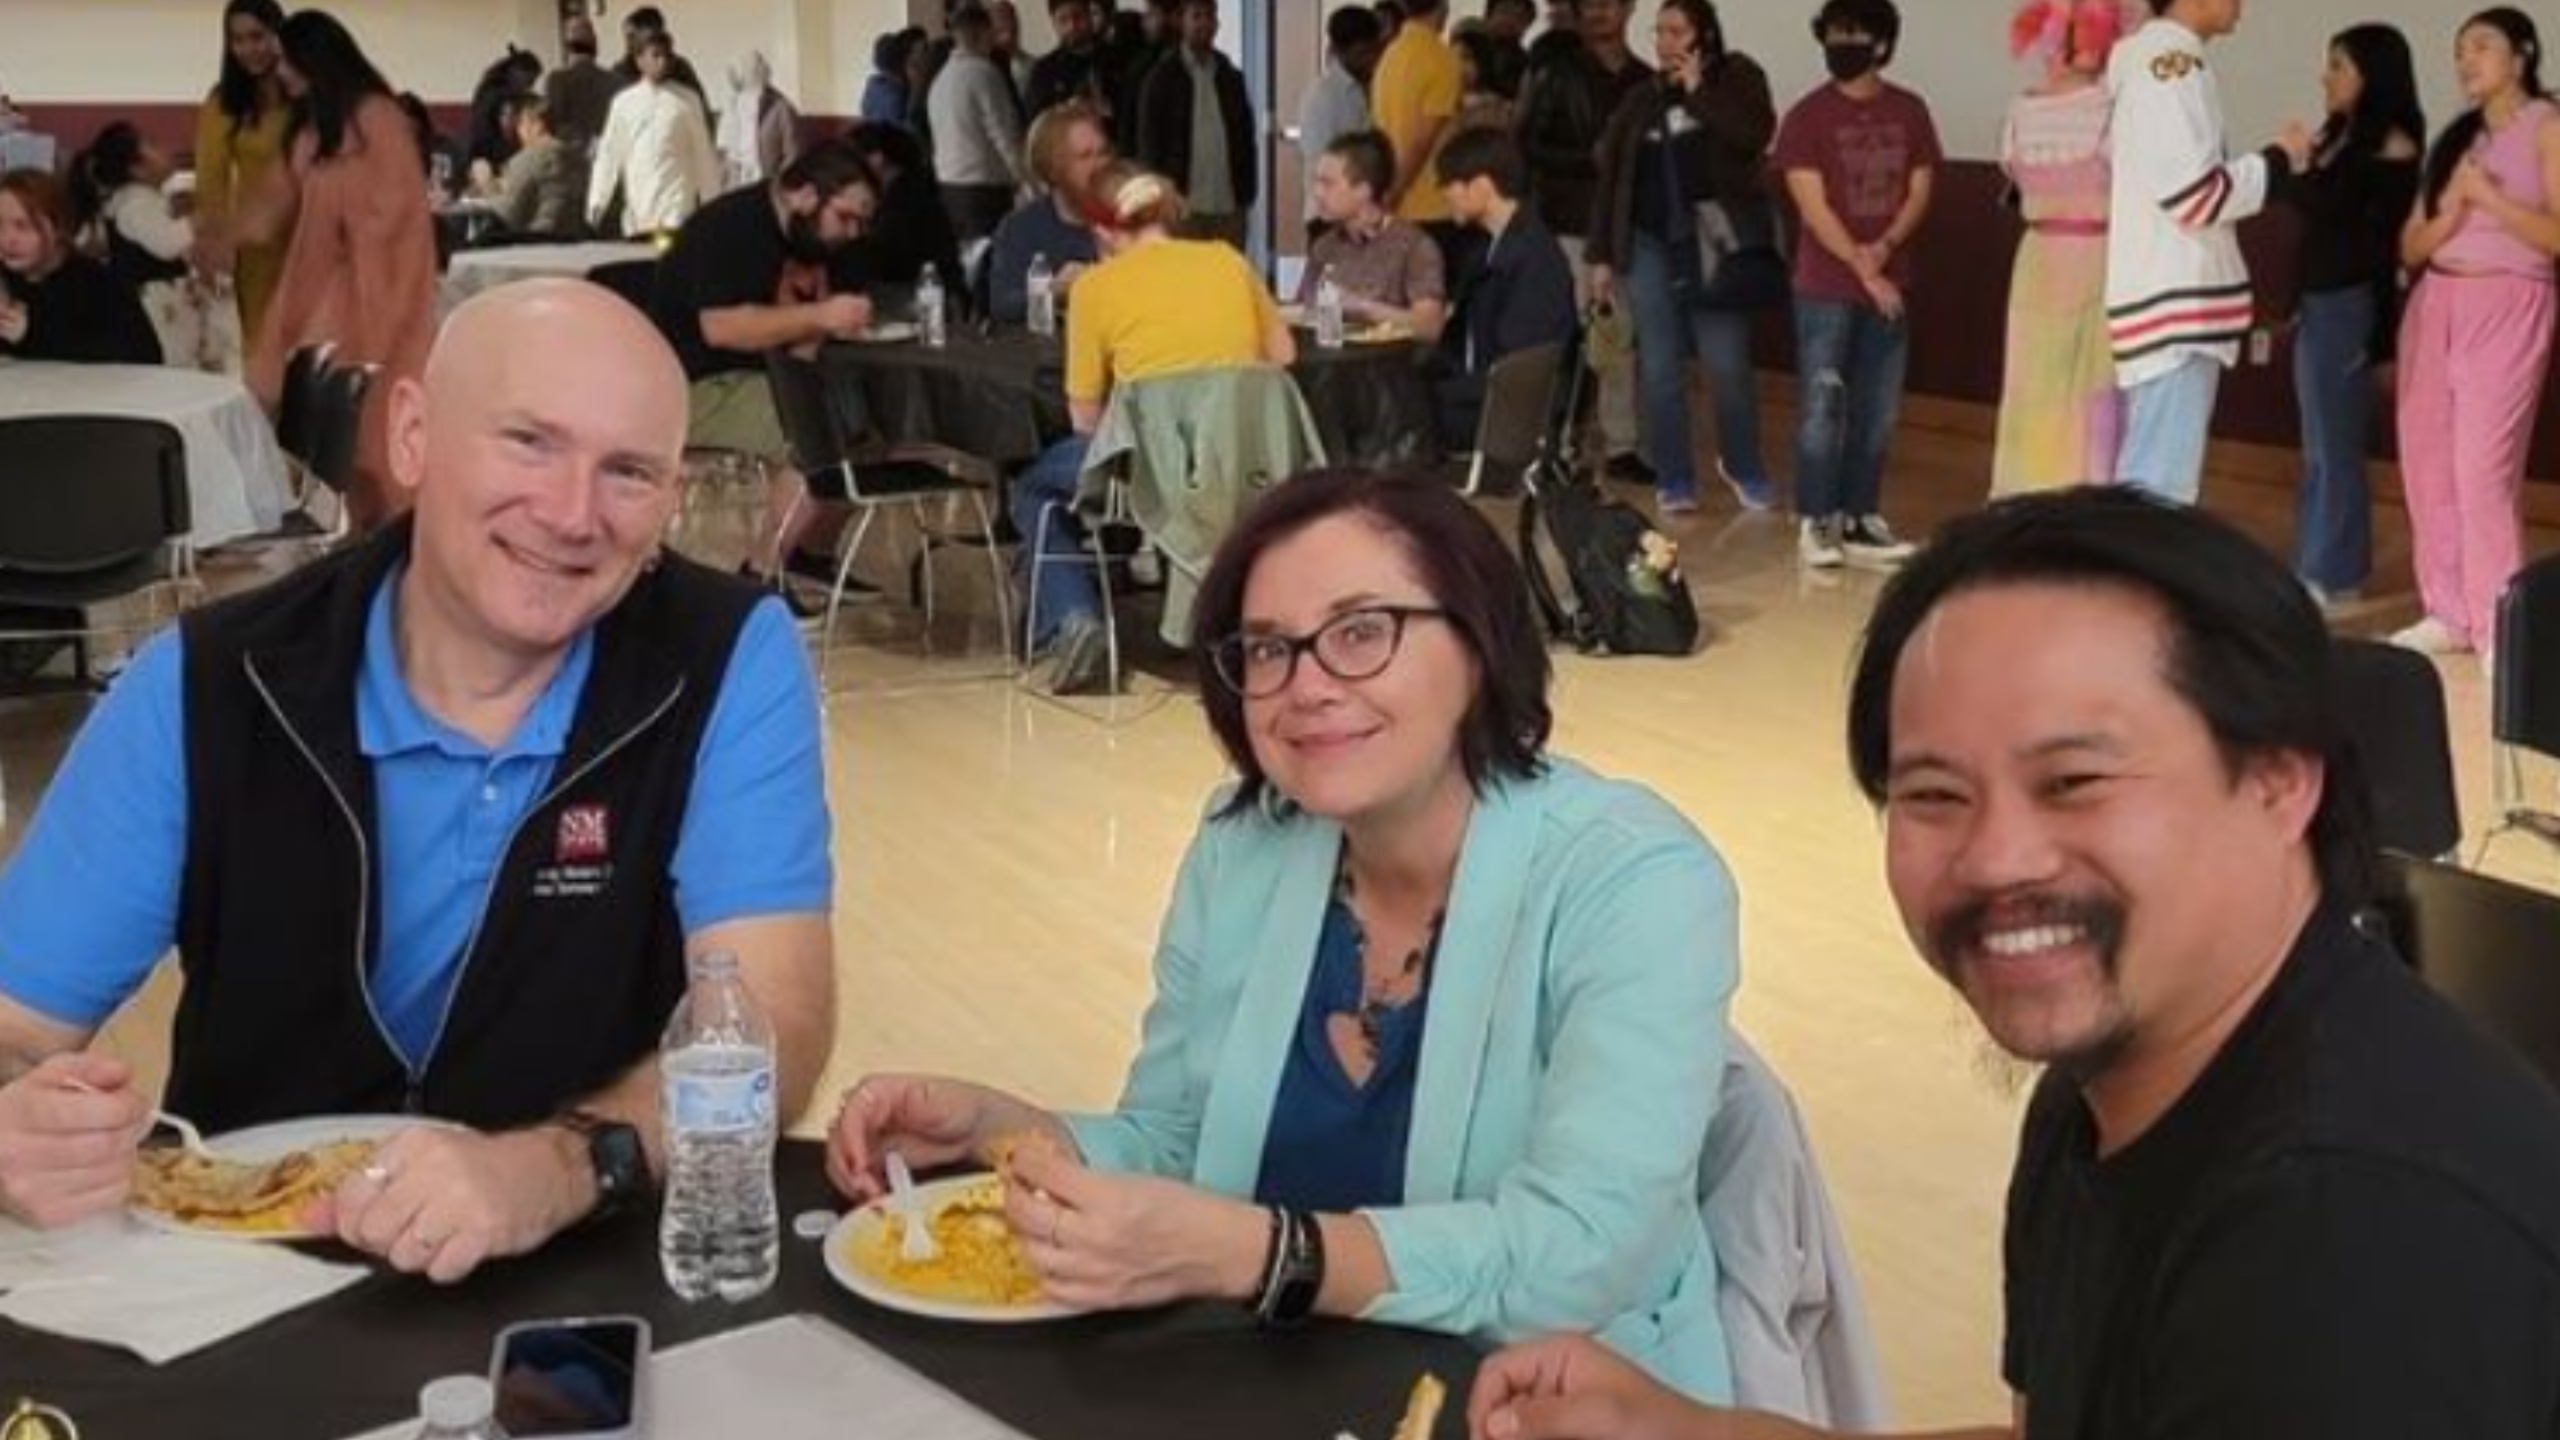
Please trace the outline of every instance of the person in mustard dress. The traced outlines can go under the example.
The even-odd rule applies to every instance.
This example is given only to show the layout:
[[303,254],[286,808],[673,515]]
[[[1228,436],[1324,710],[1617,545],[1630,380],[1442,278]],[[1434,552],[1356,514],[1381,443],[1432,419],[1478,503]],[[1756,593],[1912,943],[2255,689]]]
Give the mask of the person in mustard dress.
[[283,157],[290,106],[277,78],[285,14],[276,0],[229,0],[224,13],[225,50],[220,82],[201,105],[195,135],[197,257],[200,267],[215,274],[229,274],[235,285],[243,343],[257,336],[284,262],[285,244],[235,245],[230,221],[243,202],[256,192]]
[[296,107],[285,162],[237,219],[242,242],[265,241],[291,233],[283,268],[250,355],[249,384],[262,402],[275,409],[287,360],[298,347],[321,342],[333,343],[335,364],[378,366],[363,410],[348,505],[356,528],[371,529],[394,515],[403,492],[390,481],[385,423],[388,398],[396,383],[421,376],[434,335],[435,242],[419,136],[388,85],[340,22],[323,12],[308,9],[292,15],[280,33],[283,55],[278,75]]

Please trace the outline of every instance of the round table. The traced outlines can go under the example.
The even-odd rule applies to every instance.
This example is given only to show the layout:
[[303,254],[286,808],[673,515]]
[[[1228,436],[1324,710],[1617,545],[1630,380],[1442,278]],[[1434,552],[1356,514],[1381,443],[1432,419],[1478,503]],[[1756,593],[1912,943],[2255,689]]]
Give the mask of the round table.
[[[934,350],[915,340],[835,342],[821,348],[819,358],[839,410],[874,439],[889,443],[939,443],[1007,467],[1026,463],[1072,429],[1064,391],[1064,349],[1058,341],[1019,331],[977,332],[955,329],[945,347]],[[1409,340],[1321,350],[1303,337],[1291,373],[1306,400],[1329,458],[1337,464],[1391,465],[1435,459],[1439,454],[1424,349]]]
[[24,361],[0,364],[0,418],[47,416],[115,416],[160,420],[175,426],[183,440],[192,520],[189,539],[199,550],[278,528],[289,506],[286,465],[269,421],[247,389],[237,379],[171,367]]
[[439,314],[446,314],[474,295],[508,283],[545,276],[583,277],[604,265],[657,258],[657,248],[641,242],[586,242],[561,244],[534,244],[463,251],[454,255],[439,288]]

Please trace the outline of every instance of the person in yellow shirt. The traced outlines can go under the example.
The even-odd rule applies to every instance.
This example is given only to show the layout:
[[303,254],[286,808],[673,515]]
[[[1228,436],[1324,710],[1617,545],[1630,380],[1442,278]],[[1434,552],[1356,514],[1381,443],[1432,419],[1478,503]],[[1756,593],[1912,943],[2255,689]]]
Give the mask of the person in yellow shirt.
[[1452,234],[1451,219],[1434,163],[1440,144],[1453,127],[1462,96],[1462,65],[1457,51],[1444,35],[1450,19],[1450,0],[1409,0],[1404,23],[1383,56],[1371,83],[1371,109],[1377,128],[1388,135],[1395,151],[1397,188],[1389,198],[1395,215],[1427,226],[1445,244]]
[[284,226],[277,241],[259,244],[237,244],[230,223],[242,203],[259,191],[283,159],[290,105],[277,77],[285,15],[277,0],[229,0],[224,13],[225,52],[219,82],[200,107],[194,144],[196,261],[206,271],[231,274],[235,282],[242,337],[255,338],[282,271],[291,225]]
[[[1067,324],[1065,389],[1075,433],[1051,446],[1018,478],[1012,498],[1015,524],[1037,552],[1054,558],[1081,555],[1086,539],[1073,505],[1091,434],[1100,426],[1113,386],[1197,370],[1264,364],[1285,367],[1295,361],[1295,341],[1267,285],[1244,257],[1223,242],[1175,238],[1188,209],[1174,182],[1130,162],[1116,161],[1099,172],[1092,185],[1089,213],[1103,260],[1080,279]],[[1078,564],[1039,566],[1039,586],[1031,598],[1034,648],[1053,659],[1049,685],[1056,694],[1086,694],[1109,685],[1108,645],[1093,578]]]

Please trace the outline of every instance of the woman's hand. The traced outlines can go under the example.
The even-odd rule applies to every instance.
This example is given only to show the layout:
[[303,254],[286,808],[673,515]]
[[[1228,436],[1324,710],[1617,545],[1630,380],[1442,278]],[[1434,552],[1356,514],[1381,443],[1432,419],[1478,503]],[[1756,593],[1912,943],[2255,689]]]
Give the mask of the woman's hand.
[[1718,1417],[1676,1395],[1587,1336],[1565,1336],[1512,1347],[1489,1358],[1479,1370],[1467,1408],[1467,1431],[1474,1440],[1682,1440],[1707,1434]]
[[1051,1300],[1077,1309],[1112,1310],[1150,1307],[1193,1298],[1245,1300],[1258,1293],[1271,1232],[1268,1210],[1171,1180],[1095,1171],[1054,1147],[1025,1146],[1008,1169],[1006,1215]]
[[7,301],[0,301],[0,340],[14,345],[24,341],[30,326],[29,312],[25,306]]
[[885,1155],[894,1148],[918,1169],[927,1169],[974,1157],[982,1143],[998,1097],[985,1087],[949,1078],[899,1074],[876,1074],[863,1079],[845,1093],[828,1139],[827,1165],[829,1177],[840,1192],[860,1204],[886,1193]]

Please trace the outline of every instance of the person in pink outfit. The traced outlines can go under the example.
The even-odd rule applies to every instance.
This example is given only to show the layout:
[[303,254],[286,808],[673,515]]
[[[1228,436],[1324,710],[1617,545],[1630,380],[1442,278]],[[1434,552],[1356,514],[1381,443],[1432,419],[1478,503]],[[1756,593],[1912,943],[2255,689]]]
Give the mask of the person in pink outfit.
[[2402,234],[2403,261],[2422,275],[2411,298],[2399,343],[2398,417],[2403,473],[2424,617],[2392,638],[2425,654],[2489,650],[2498,598],[2521,562],[2520,487],[2547,367],[2555,317],[2554,258],[2560,251],[2560,108],[2542,95],[2538,29],[2523,12],[2500,6],[2471,17],[2459,32],[2456,51],[2460,85],[2473,107],[2447,127],[2428,158],[2420,202]]

